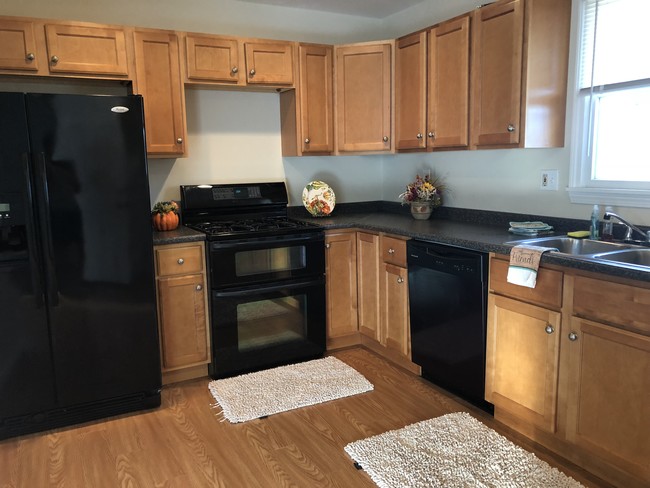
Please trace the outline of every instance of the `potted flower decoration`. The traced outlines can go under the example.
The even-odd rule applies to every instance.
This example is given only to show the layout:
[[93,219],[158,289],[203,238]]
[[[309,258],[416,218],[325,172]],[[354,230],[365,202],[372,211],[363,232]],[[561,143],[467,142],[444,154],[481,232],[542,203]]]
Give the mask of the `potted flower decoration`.
[[179,224],[178,208],[179,208],[177,203],[173,201],[164,201],[162,202],[157,202],[152,209],[152,221],[155,229],[159,231],[167,231],[176,229]]
[[416,175],[416,180],[406,185],[406,191],[399,195],[402,205],[410,205],[412,216],[416,219],[424,220],[429,218],[433,209],[436,208],[442,204],[442,192],[446,188],[437,176],[432,179],[430,175],[423,177]]

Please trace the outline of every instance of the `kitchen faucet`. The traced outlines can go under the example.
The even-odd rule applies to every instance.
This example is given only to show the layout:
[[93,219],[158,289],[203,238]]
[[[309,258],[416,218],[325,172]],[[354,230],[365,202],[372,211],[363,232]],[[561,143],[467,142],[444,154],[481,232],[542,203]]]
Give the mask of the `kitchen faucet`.
[[605,220],[610,220],[612,217],[616,219],[621,223],[626,226],[626,233],[624,239],[625,241],[632,240],[632,235],[633,231],[635,231],[643,236],[646,242],[650,242],[650,231],[646,232],[643,231],[634,225],[630,223],[617,214],[613,212],[605,211],[603,218]]

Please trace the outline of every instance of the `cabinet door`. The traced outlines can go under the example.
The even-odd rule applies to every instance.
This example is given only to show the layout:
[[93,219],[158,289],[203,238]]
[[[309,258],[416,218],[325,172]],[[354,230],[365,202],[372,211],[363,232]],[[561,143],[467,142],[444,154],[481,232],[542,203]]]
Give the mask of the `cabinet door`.
[[337,144],[338,151],[391,151],[391,43],[377,43],[369,45],[336,47],[336,82],[337,92],[336,96]]
[[414,149],[425,148],[426,142],[424,135],[426,128],[426,111],[427,55],[426,32],[422,32],[399,39],[396,43],[395,62],[395,109],[396,149]]
[[357,232],[357,260],[358,282],[358,314],[359,332],[379,342],[380,318],[380,277],[379,273],[380,251],[380,239],[378,235],[361,232]]
[[429,31],[428,113],[427,136],[427,146],[431,148],[467,148],[469,139],[469,63],[470,17],[465,17],[444,23]]
[[511,299],[489,294],[488,303],[488,328],[487,335],[485,399],[495,405],[497,411],[502,408],[517,417],[540,428],[550,432],[556,432],[556,421],[558,378],[559,346],[561,314]]
[[569,383],[567,405],[567,437],[570,442],[612,463],[642,479],[650,480],[650,337],[622,330],[586,320],[572,317],[570,332],[566,332],[567,346],[569,350]]
[[299,49],[300,71],[300,112],[302,153],[313,153],[332,152],[334,148],[333,138],[333,99],[332,95],[333,75],[333,48],[329,46],[319,46],[301,45]]
[[136,59],[136,93],[143,95],[144,100],[147,152],[154,156],[179,156],[185,153],[185,130],[183,92],[180,74],[178,39],[175,33],[147,31],[136,31],[134,35]]
[[382,267],[381,318],[381,342],[387,349],[392,350],[409,359],[410,359],[410,328],[408,308],[408,292],[407,269],[389,264],[383,263]]
[[479,147],[505,145],[515,146],[519,143],[521,114],[523,39],[523,1],[513,0],[509,2],[490,5],[475,11],[473,22],[472,42],[473,47],[472,78],[473,89],[472,144]]
[[240,43],[235,39],[187,34],[185,41],[187,72],[188,80],[200,81],[205,80],[233,84],[244,84],[245,80],[244,71],[240,58]]
[[358,332],[357,309],[356,236],[356,232],[326,234],[326,254],[327,338],[330,339],[354,334]]
[[46,53],[38,53],[34,32],[34,23],[27,21],[19,21],[0,19],[0,55],[0,69],[6,69],[33,72],[38,71],[38,63]]
[[158,278],[158,293],[160,316],[159,320],[160,328],[163,371],[167,371],[209,362],[209,353],[205,299],[204,278],[202,274],[167,277]]
[[245,52],[247,72],[247,84],[291,85],[294,83],[293,74],[293,44],[288,42],[267,43],[259,42],[245,42]]
[[124,30],[110,27],[94,27],[64,24],[49,24],[45,26],[47,46],[49,57],[49,69],[51,73],[72,73],[106,75],[112,75],[124,77],[128,76],[128,69],[125,38]]

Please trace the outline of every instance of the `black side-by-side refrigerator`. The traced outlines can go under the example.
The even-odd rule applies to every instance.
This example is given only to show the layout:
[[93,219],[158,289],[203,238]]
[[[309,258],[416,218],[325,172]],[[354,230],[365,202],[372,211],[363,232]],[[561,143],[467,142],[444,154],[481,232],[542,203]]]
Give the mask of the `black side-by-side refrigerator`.
[[139,96],[100,96],[0,93],[0,439],[160,405],[161,377],[157,325],[149,194],[142,100]]

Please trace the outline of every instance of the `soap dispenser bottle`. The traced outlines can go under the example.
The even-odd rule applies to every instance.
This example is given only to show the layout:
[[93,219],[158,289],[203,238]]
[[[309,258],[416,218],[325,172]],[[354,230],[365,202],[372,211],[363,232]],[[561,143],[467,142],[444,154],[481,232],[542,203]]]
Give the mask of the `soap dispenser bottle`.
[[[611,219],[609,220],[604,220],[603,223],[602,236],[602,240],[607,241],[613,241],[613,223]],[[605,206],[605,212],[613,212],[613,208],[610,206]]]
[[599,223],[600,219],[599,212],[599,206],[594,204],[591,216],[590,238],[595,240],[599,238]]

